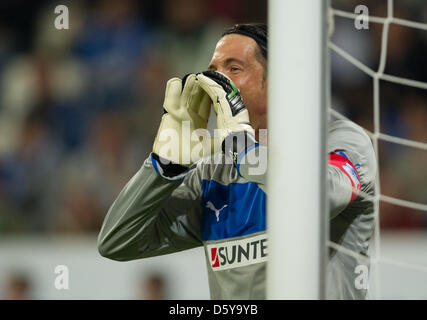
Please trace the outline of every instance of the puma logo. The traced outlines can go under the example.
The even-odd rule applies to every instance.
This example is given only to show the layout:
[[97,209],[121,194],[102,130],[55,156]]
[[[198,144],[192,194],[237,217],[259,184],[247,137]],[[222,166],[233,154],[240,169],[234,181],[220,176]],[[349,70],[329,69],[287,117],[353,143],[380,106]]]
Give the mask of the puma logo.
[[224,209],[224,208],[228,206],[227,204],[225,205],[220,209],[216,209],[214,205],[213,206],[212,202],[208,201],[206,205],[207,208],[215,212],[215,215],[218,223],[219,219],[220,211]]

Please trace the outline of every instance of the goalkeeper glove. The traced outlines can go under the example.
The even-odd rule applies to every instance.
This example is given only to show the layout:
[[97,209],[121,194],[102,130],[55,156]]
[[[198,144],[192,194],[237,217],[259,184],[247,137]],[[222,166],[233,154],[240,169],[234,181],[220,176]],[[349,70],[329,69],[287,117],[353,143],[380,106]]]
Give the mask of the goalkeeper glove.
[[220,132],[220,140],[222,147],[222,151],[225,153],[226,159],[230,159],[235,165],[238,165],[238,157],[254,145],[258,145],[255,139],[255,132],[250,124],[248,111],[244,104],[239,90],[232,81],[228,77],[221,73],[212,71],[206,71],[200,74],[197,74],[196,79],[200,87],[208,94],[212,101],[214,110],[217,116],[217,128]]
[[[191,165],[202,157],[210,153],[212,147],[210,139],[200,139],[201,134],[193,134],[198,129],[206,129],[211,107],[211,102],[210,98],[200,87],[196,85],[196,74],[190,74],[185,76],[182,80],[178,78],[173,78],[169,80],[166,87],[164,103],[163,105],[164,111],[161,122],[153,147],[153,152],[151,156],[153,165],[157,172],[163,177],[170,180],[177,180],[183,178]],[[204,152],[200,156],[200,151]]]

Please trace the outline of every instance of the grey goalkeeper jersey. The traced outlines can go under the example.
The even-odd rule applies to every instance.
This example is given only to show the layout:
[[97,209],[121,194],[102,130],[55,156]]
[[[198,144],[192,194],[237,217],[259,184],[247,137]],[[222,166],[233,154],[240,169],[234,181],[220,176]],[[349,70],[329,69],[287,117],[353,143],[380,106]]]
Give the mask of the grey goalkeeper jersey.
[[[167,181],[157,173],[150,158],[145,161],[142,167],[122,190],[108,212],[98,238],[98,248],[102,255],[113,260],[124,261],[151,257],[180,251],[204,245],[211,299],[266,299],[266,263],[268,256],[268,243],[266,231],[266,187],[261,180],[253,181],[248,177],[240,176],[233,164],[224,164],[224,155],[218,154],[199,161],[194,169],[188,172],[182,181]],[[328,169],[330,216],[330,240],[361,256],[366,256],[374,224],[373,203],[360,196],[359,190],[373,196],[376,171],[374,152],[369,138],[361,128],[350,122],[338,120],[332,123],[329,130],[328,147],[330,158]],[[344,254],[340,251],[331,250],[327,271],[327,299],[364,299],[367,291],[355,285],[357,265],[366,265],[366,260]]]

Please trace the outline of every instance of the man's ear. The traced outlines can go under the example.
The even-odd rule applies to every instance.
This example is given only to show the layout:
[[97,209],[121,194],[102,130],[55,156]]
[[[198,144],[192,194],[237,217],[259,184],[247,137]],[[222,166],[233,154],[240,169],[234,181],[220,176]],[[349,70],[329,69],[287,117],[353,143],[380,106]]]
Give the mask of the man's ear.
[[267,87],[268,83],[268,78],[266,74],[263,76],[262,83],[262,88],[265,89],[263,88],[267,89],[268,85]]
[[268,79],[267,77],[263,77],[262,80],[261,84],[261,88],[267,90],[268,86]]

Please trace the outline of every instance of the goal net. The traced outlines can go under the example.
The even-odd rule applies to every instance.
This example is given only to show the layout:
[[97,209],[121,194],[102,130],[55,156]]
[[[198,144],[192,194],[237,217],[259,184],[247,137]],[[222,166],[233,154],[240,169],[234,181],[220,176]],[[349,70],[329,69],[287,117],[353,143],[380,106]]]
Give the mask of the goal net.
[[[427,5],[425,1],[371,0],[328,0],[316,1],[269,0],[269,141],[268,202],[269,262],[267,272],[267,297],[271,299],[324,299],[325,280],[323,254],[330,248],[370,266],[366,289],[370,299],[427,298],[427,254],[427,160]],[[368,257],[327,239],[328,226],[323,198],[328,196],[324,193],[325,166],[326,116],[331,119],[344,119],[352,121],[364,129],[371,139],[375,151],[377,165],[376,188],[374,196],[363,193],[359,195],[372,201],[374,208],[375,226]],[[326,54],[321,50],[324,41]],[[355,279],[359,276],[356,268]],[[330,70],[330,81],[327,77]]]
[[[328,43],[332,57],[332,88],[333,98],[329,108],[331,117],[337,119],[349,119],[362,126],[371,138],[376,153],[378,167],[376,197],[361,194],[374,202],[376,222],[370,260],[371,265],[369,299],[405,298],[427,298],[427,294],[418,285],[427,282],[427,261],[424,257],[427,247],[425,232],[427,225],[427,115],[427,59],[427,5],[421,1],[331,1],[329,12],[330,20],[334,22],[335,29]],[[346,254],[362,260],[367,259],[328,240],[327,246]]]

